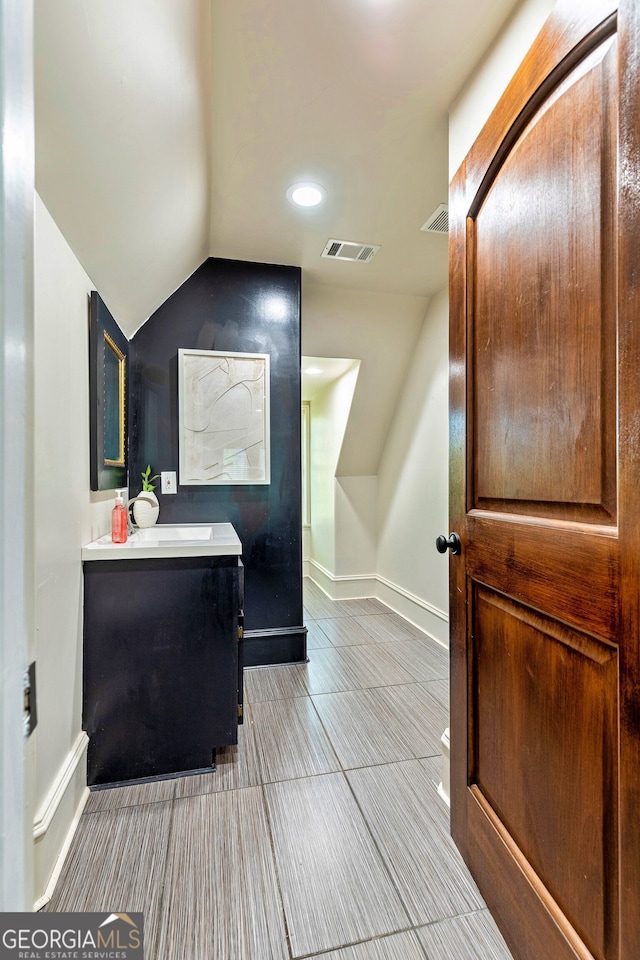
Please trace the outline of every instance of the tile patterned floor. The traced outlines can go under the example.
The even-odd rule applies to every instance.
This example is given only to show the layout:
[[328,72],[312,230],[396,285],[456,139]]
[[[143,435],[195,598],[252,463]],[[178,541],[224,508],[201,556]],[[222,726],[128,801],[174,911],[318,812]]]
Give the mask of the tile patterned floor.
[[216,772],[91,793],[49,910],[144,911],[147,960],[416,960],[510,960],[509,953],[449,835],[448,812],[436,791],[440,775],[440,737],[448,722],[447,652],[376,600],[330,601],[311,581],[304,582],[309,664],[245,670],[246,711],[237,746],[219,755]]

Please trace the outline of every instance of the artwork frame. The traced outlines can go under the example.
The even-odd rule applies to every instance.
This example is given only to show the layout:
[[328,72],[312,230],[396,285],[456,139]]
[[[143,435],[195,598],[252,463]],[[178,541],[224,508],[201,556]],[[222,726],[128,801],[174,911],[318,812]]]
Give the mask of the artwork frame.
[[129,342],[97,292],[91,291],[89,302],[89,337],[90,489],[94,491],[127,487],[128,454],[127,443],[127,401]]
[[179,484],[184,485],[268,485],[270,481],[270,354],[205,350],[181,348],[178,352],[179,436]]

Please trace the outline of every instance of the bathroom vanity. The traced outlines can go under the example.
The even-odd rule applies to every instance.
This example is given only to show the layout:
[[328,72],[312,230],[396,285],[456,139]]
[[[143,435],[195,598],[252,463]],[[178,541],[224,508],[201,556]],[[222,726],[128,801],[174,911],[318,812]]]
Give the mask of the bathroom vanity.
[[236,743],[243,702],[242,668],[243,572],[240,541],[230,523],[212,524],[160,525],[136,531],[125,544],[113,544],[109,535],[83,547],[84,600],[83,726],[88,735],[88,785],[111,784],[212,768],[216,749]]

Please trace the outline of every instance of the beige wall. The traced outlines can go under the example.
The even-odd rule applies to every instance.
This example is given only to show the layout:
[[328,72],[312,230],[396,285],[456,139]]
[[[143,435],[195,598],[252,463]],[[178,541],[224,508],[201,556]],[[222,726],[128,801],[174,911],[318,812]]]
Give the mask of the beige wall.
[[448,294],[444,289],[430,301],[413,355],[413,359],[385,446],[378,475],[378,529],[377,572],[381,585],[380,597],[442,642],[448,642],[448,566],[447,559],[436,552],[434,544],[437,535],[448,531]]
[[35,615],[38,692],[38,725],[33,735],[36,755],[35,816],[35,900],[43,896],[86,786],[85,758],[86,738],[81,729],[82,687],[82,571],[80,551],[83,544],[108,531],[113,492],[91,494],[89,486],[88,298],[92,284],[42,203],[36,195],[35,244],[35,328],[34,349],[35,405],[34,471],[35,477]]
[[482,62],[463,89],[450,109],[449,122],[449,177],[453,177],[518,67],[555,4],[555,0],[523,0]]
[[377,534],[377,469],[427,303],[427,298],[394,294],[371,293],[303,283],[302,322],[302,352],[306,357],[356,357],[360,364],[355,378],[351,373],[335,381],[311,402],[311,438],[312,518],[311,535],[307,538],[310,574],[334,597],[370,596],[375,593]]
[[302,352],[304,356],[355,358],[362,362],[337,469],[338,476],[375,476],[395,405],[427,304],[427,298],[398,294],[372,293],[306,283],[303,279],[302,320]]
[[335,479],[336,545],[336,555],[335,572],[338,577],[344,577],[357,581],[362,579],[367,580],[375,576],[376,568],[377,536],[377,476],[363,476],[361,477],[340,477]]
[[334,575],[336,567],[336,527],[335,474],[359,374],[359,364],[355,360],[350,369],[320,392],[311,403],[310,455],[311,511],[311,562],[324,571]]

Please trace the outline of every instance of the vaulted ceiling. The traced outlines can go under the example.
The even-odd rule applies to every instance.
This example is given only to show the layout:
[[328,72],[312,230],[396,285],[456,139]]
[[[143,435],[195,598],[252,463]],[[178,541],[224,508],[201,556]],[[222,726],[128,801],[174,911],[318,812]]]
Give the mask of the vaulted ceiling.
[[[447,110],[516,4],[516,0],[60,0],[35,0],[36,183],[39,194],[126,333],[131,334],[208,255],[301,265],[306,281],[330,286],[429,296],[446,282],[446,239],[419,230],[436,206],[447,199]],[[329,237],[382,245],[371,263],[345,263],[320,258]],[[320,208],[299,210],[286,201],[289,184],[310,178],[323,184],[328,197]]]

